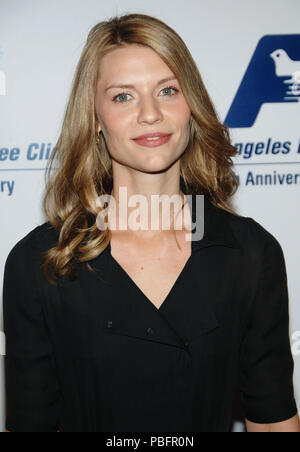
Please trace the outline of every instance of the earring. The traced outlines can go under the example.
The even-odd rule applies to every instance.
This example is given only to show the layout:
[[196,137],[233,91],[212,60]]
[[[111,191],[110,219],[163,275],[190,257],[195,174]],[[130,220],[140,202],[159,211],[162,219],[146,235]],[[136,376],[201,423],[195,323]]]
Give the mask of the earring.
[[96,143],[99,144],[100,140],[100,136],[101,130],[96,134]]

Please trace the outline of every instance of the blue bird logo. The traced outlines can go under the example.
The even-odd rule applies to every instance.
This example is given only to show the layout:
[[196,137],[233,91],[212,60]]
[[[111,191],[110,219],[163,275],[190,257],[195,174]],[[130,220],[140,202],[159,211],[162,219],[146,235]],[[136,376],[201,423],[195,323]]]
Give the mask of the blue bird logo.
[[[289,85],[286,95],[289,96],[297,96],[300,100],[300,61],[295,61],[290,58],[286,51],[282,49],[278,49],[270,54],[271,58],[274,59],[276,76],[279,77],[291,77],[287,80],[283,80],[284,83]],[[287,100],[289,97],[284,98]]]
[[259,42],[236,94],[231,106],[225,119],[224,124],[230,128],[252,127],[257,119],[260,110],[263,104],[268,103],[282,103],[299,102],[300,96],[300,34],[293,34],[289,35],[268,35],[263,37]]

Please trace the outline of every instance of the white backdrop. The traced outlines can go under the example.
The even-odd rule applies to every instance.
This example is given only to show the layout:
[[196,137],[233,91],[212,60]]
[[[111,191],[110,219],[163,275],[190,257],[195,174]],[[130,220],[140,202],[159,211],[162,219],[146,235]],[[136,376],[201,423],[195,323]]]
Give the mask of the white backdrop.
[[[274,235],[282,245],[286,259],[290,298],[290,333],[295,364],[294,382],[298,407],[300,403],[300,327],[299,232],[300,228],[299,199],[300,174],[299,121],[300,117],[299,86],[287,81],[300,70],[300,2],[296,0],[190,0],[186,2],[179,0],[152,1],[130,0],[108,1],[100,0],[16,0],[1,1],[0,8],[0,193],[1,231],[0,283],[3,284],[3,271],[6,258],[13,245],[34,227],[45,221],[41,212],[41,200],[44,184],[44,171],[47,155],[57,140],[74,70],[90,28],[97,23],[124,12],[150,14],[162,19],[179,33],[190,49],[222,121],[230,127],[233,142],[241,150],[235,168],[241,180],[241,186],[234,198],[234,204],[240,214],[253,217]],[[4,337],[0,332],[0,431],[4,429],[4,375],[3,371]],[[244,431],[243,423],[235,422],[233,431]],[[4,328],[0,309],[0,331]],[[272,176],[265,181],[265,175]]]

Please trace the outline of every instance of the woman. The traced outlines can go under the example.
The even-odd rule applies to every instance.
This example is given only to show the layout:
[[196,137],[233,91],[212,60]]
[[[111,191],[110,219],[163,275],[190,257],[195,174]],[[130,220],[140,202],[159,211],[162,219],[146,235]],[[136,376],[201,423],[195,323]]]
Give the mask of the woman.
[[[299,421],[293,390],[293,365],[288,332],[288,298],[284,257],[278,241],[252,218],[238,216],[228,203],[238,187],[231,157],[236,154],[226,127],[220,123],[192,57],[180,37],[164,23],[148,15],[130,14],[99,23],[91,31],[78,65],[60,136],[50,162],[44,205],[47,222],[37,227],[15,245],[6,261],[4,283],[4,324],[7,343],[6,370],[7,411],[6,429],[13,431],[116,432],[213,432],[230,431],[233,399],[237,388],[241,393],[248,431],[299,431]],[[141,194],[147,207],[140,212],[145,228],[129,227],[134,204],[123,202],[123,187],[129,200]],[[151,204],[154,195],[176,198],[172,212],[154,213]],[[194,240],[190,231],[191,222],[204,225],[204,238]],[[195,197],[204,199],[204,209],[199,214]],[[159,227],[150,229],[148,213]],[[111,195],[112,202],[100,202],[102,195]],[[192,196],[192,203],[186,210],[186,196]],[[59,162],[55,172],[51,172],[54,159]],[[173,218],[167,229],[164,222]],[[175,205],[180,208],[175,217]]]

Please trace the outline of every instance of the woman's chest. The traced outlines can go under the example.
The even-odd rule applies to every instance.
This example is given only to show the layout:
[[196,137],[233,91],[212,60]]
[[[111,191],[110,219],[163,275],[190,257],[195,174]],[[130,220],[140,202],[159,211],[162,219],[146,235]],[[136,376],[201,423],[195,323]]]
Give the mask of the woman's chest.
[[185,254],[181,256],[174,255],[164,259],[160,258],[154,259],[144,259],[137,257],[131,261],[122,259],[122,256],[116,255],[112,256],[115,265],[118,266],[118,271],[122,278],[126,280],[128,284],[134,286],[143,293],[148,300],[158,309],[161,307],[168,295],[173,289],[177,280],[181,275],[190,257],[191,256]]
[[160,308],[170,293],[176,289],[176,283],[179,278],[183,277],[185,268],[191,256],[191,243],[185,240],[181,233],[177,238],[179,243],[171,242],[164,252],[158,245],[149,252],[147,252],[147,245],[144,249],[138,246],[131,247],[129,254],[126,247],[123,247],[121,242],[117,240],[112,241],[111,254],[114,265],[119,277],[129,284],[136,287],[137,290],[141,291],[148,300],[158,309]]

